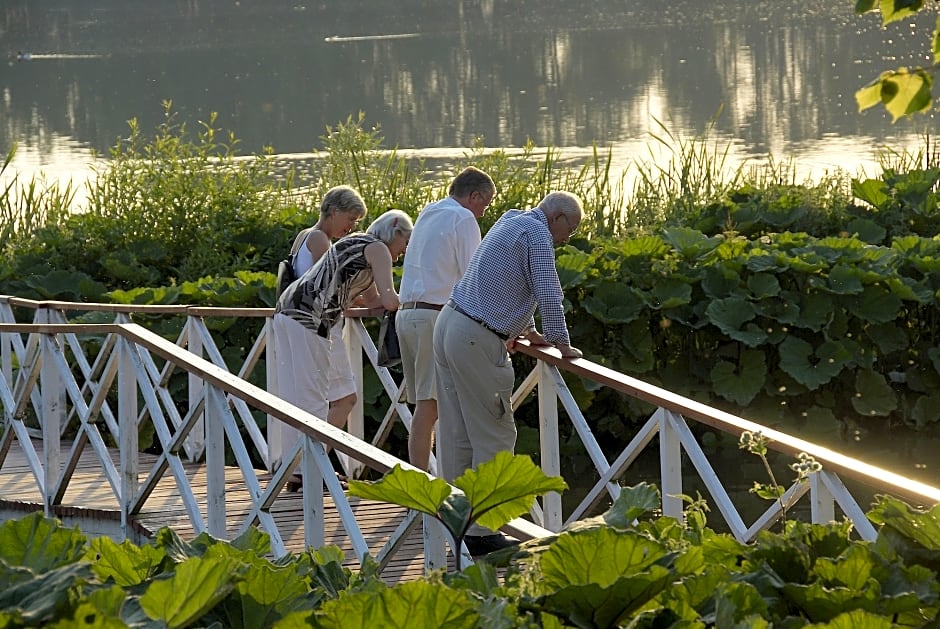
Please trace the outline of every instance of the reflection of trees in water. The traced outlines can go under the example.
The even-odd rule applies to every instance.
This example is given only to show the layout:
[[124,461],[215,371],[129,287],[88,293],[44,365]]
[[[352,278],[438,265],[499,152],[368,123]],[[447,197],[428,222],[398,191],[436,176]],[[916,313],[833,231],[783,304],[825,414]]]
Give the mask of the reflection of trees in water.
[[[829,7],[823,14],[800,20],[819,3],[787,3],[747,0],[707,3],[685,0],[670,3],[595,1],[586,13],[582,3],[478,0],[448,4],[424,1],[354,0],[325,7],[275,0],[235,7],[227,0],[188,0],[175,3],[96,2],[97,10],[61,0],[38,9],[27,0],[6,2],[0,49],[107,54],[107,59],[12,63],[0,78],[3,143],[25,138],[36,144],[51,131],[83,140],[103,151],[127,131],[126,120],[135,115],[146,130],[162,121],[161,100],[170,99],[190,128],[217,110],[220,125],[236,132],[246,152],[271,144],[278,151],[305,151],[317,147],[324,127],[360,110],[382,125],[389,143],[404,146],[468,146],[480,135],[488,146],[519,146],[527,140],[561,146],[613,142],[646,134],[651,113],[677,132],[701,132],[722,103],[726,107],[717,127],[762,151],[820,137],[823,133],[879,135],[894,131],[879,113],[856,114],[853,92],[881,68],[882,37],[872,16],[858,18]],[[413,39],[324,42],[325,37],[405,33],[421,33]],[[918,43],[899,43],[916,51]]]

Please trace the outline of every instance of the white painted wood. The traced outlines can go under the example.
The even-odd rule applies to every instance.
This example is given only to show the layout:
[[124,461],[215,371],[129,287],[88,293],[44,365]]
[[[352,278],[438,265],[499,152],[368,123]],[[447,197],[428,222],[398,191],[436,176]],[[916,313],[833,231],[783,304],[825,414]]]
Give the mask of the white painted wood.
[[[190,462],[198,460],[206,445],[206,435],[205,418],[200,418],[189,433],[183,447]],[[204,356],[202,338],[198,331],[192,328],[197,319],[193,317],[187,317],[184,332],[188,343],[187,347],[190,352],[200,357]],[[203,380],[196,374],[188,373],[188,384],[189,406],[191,410],[206,394],[203,389],[204,385]]]
[[[227,403],[232,405],[241,420],[241,424],[249,436],[253,444],[264,461],[268,460],[267,443],[248,407],[243,401],[234,396],[226,396]],[[210,362],[222,368],[227,368],[222,355],[208,331],[202,318],[189,317],[191,328],[201,338],[201,345]],[[243,379],[246,375],[240,375]]]
[[811,519],[813,523],[826,524],[835,520],[835,501],[834,497],[826,485],[821,479],[818,473],[809,474],[808,482],[810,487]]
[[703,481],[716,506],[736,538],[742,540],[747,528],[715,471],[683,418],[669,411],[664,411],[664,421],[668,423],[670,432],[677,436],[692,464]]
[[662,496],[662,508],[663,514],[683,522],[683,503],[680,497],[683,493],[680,439],[670,419],[670,414],[666,412],[660,424],[659,435],[660,449],[660,488]]
[[424,553],[425,572],[428,573],[437,570],[447,569],[447,558],[446,549],[449,536],[443,524],[435,518],[426,514],[422,514]]
[[226,481],[225,468],[225,444],[224,417],[229,414],[228,404],[225,395],[216,387],[208,386],[204,391],[207,397],[204,414],[205,457],[207,484],[207,509],[208,531],[212,536],[221,539],[227,539],[226,499],[225,485]]
[[[611,465],[608,471],[604,473],[582,501],[569,516],[565,523],[566,527],[581,518],[598,503],[600,499],[605,493],[609,493],[612,500],[616,501],[620,494],[620,485],[611,481],[621,477],[640,454],[658,433],[664,413],[663,409],[657,409],[647,422],[641,428]],[[611,487],[615,488],[612,492]]]
[[[543,362],[539,363],[538,397],[540,434],[540,459],[542,471],[548,476],[561,476],[561,471],[557,403],[558,388],[552,374],[553,368]],[[542,526],[554,532],[560,531],[563,523],[561,497],[558,492],[549,492],[542,497]]]
[[[362,325],[358,319],[351,320],[344,317],[343,332],[342,336],[344,344],[352,370],[356,377],[356,402],[347,420],[347,432],[361,440],[365,440],[364,407],[363,399],[364,393],[362,349],[361,335],[355,333],[352,328],[357,325]],[[354,457],[338,452],[337,457],[348,478],[359,478],[364,468]]]
[[839,506],[850,520],[862,539],[873,542],[877,537],[877,531],[863,510],[845,486],[837,474],[824,470],[816,474],[828,490],[829,494],[834,497]]
[[125,539],[129,539],[132,534],[132,526],[130,519],[133,498],[137,490],[138,482],[138,468],[137,393],[134,356],[136,351],[131,341],[123,339],[117,346],[120,356],[118,367],[118,413],[120,436],[119,448],[120,454],[121,488],[120,496],[122,505],[121,524]]

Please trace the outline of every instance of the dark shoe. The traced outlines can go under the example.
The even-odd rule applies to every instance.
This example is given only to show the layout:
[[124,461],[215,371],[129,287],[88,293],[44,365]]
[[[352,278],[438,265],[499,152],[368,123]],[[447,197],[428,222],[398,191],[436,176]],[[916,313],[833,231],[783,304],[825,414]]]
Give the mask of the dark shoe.
[[301,491],[303,483],[302,475],[297,474],[292,474],[289,478],[286,484],[286,488],[288,492],[297,492]]
[[465,535],[464,542],[470,555],[474,557],[485,555],[495,551],[517,545],[520,540],[501,534],[491,534],[493,535],[475,536]]

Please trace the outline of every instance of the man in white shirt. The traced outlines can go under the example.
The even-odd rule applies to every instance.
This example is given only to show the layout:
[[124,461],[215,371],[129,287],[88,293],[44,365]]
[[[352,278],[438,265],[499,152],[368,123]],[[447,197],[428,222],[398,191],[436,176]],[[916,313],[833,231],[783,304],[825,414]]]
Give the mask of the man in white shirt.
[[489,175],[475,167],[467,167],[456,176],[448,189],[449,197],[426,206],[418,216],[404,260],[402,280],[399,293],[401,305],[396,317],[396,328],[399,338],[407,399],[415,407],[409,439],[409,462],[420,469],[428,470],[432,434],[438,417],[432,341],[434,326],[440,311],[449,298],[456,282],[461,278],[481,240],[481,234],[478,222],[496,194],[495,184]]

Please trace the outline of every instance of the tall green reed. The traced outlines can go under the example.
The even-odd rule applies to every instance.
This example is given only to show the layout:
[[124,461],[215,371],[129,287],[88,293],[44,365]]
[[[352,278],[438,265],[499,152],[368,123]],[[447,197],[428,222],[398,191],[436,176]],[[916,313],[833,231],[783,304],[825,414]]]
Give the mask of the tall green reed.
[[30,237],[36,229],[49,225],[60,225],[67,217],[75,196],[75,189],[71,181],[63,185],[56,182],[46,183],[36,177],[32,177],[26,182],[22,182],[18,173],[8,174],[12,169],[11,165],[18,146],[14,143],[7,153],[0,169],[0,198],[0,251],[7,248],[14,249],[18,242]]

